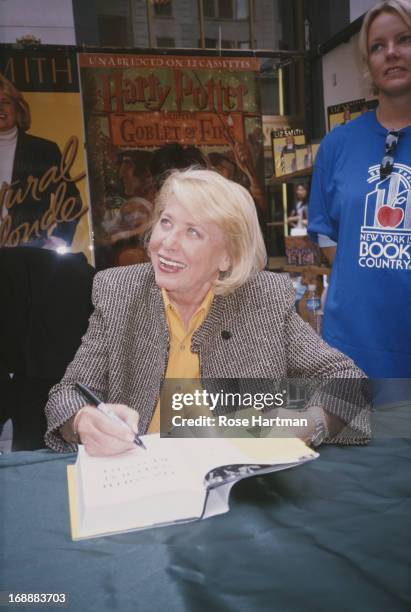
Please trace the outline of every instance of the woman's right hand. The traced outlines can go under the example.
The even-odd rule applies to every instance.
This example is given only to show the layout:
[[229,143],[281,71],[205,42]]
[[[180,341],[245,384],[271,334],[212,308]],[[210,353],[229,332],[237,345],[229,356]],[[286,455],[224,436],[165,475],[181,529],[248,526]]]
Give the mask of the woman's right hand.
[[135,448],[134,439],[134,435],[138,433],[138,413],[124,405],[118,404],[107,404],[107,407],[111,409],[119,418],[129,425],[131,429],[127,429],[109,418],[103,413],[94,407],[87,405],[80,409],[74,418],[72,423],[73,429],[87,453],[92,456],[108,456],[120,454],[129,450]]

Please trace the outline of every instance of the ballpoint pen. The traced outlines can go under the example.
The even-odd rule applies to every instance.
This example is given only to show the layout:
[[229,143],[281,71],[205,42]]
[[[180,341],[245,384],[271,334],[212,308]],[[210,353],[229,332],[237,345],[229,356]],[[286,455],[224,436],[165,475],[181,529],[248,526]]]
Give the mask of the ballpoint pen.
[[133,432],[134,436],[133,442],[137,445],[146,450],[146,447],[141,439],[138,435],[134,433],[131,427],[124,421],[120,418],[101,400],[86,386],[81,383],[75,383],[75,386],[87,400],[91,402],[96,408],[105,414],[109,418],[114,422],[118,423],[121,426]]

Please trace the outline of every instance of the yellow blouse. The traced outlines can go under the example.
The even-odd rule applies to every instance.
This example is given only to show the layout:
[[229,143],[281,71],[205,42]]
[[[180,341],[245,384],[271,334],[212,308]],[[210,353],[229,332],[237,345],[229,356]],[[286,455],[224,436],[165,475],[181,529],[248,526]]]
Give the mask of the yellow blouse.
[[[169,299],[166,291],[162,288],[162,295],[164,303],[169,332],[170,342],[167,367],[165,377],[168,378],[200,379],[200,364],[198,354],[191,351],[191,343],[193,334],[205,320],[210,310],[214,296],[212,289],[208,292],[203,301],[191,318],[187,328],[186,328],[180,315]],[[160,402],[158,402],[156,407],[147,433],[156,433],[160,431]]]

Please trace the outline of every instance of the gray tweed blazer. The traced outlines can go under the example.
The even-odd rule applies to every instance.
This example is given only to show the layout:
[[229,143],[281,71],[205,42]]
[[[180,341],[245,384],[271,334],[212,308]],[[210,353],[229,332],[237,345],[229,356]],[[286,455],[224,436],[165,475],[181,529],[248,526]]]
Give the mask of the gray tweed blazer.
[[[84,400],[74,387],[74,382],[82,382],[107,402],[125,404],[139,412],[140,433],[146,432],[158,399],[167,364],[169,340],[168,331],[161,291],[156,284],[151,263],[105,270],[95,276],[93,291],[94,310],[81,345],[61,382],[52,388],[46,408],[48,428],[45,438],[46,444],[55,451],[66,452],[76,450],[76,445],[65,442],[59,434],[59,428],[85,404]],[[351,360],[322,341],[307,323],[300,318],[294,307],[294,292],[287,275],[262,272],[228,296],[215,296],[209,315],[193,336],[191,349],[199,354],[201,379],[221,378],[254,379],[305,378],[317,381],[346,380],[363,383],[364,375]],[[357,391],[354,384],[353,397],[341,407],[334,394],[328,395],[324,406],[324,398],[314,392],[309,403],[318,405],[339,416],[348,424],[332,441],[346,444],[367,442],[370,434],[367,410],[358,410]]]

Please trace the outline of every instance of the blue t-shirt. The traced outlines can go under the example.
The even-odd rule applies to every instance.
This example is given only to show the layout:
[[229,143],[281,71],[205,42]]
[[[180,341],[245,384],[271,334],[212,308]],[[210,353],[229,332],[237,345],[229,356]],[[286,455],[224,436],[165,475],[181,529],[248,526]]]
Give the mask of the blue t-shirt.
[[350,356],[370,377],[411,378],[411,126],[401,130],[398,143],[393,154],[395,163],[392,174],[384,180],[380,180],[380,164],[384,154],[387,130],[378,122],[374,111],[370,111],[347,124],[336,128],[323,140],[316,159],[308,211],[309,223],[308,232],[315,242],[318,234],[324,234],[337,242],[337,252],[332,271],[324,315],[323,332],[325,341]]

